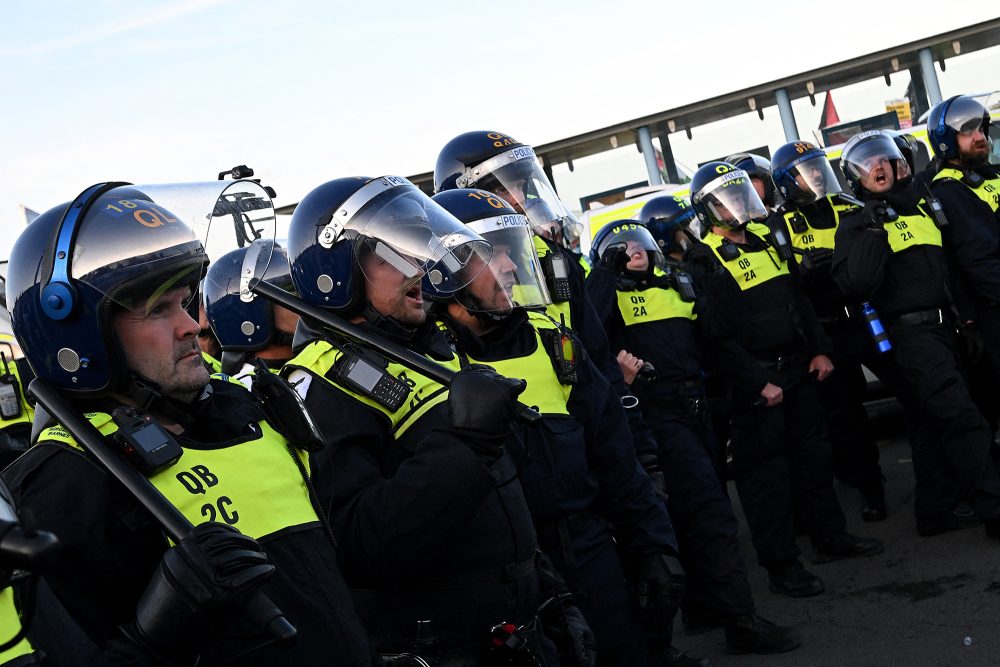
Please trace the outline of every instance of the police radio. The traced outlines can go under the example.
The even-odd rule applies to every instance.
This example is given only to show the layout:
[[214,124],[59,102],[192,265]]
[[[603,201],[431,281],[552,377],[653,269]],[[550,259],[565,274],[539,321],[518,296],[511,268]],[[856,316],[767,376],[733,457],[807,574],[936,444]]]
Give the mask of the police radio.
[[566,258],[554,251],[550,251],[546,256],[540,258],[540,263],[550,295],[554,303],[562,303],[570,300],[572,295],[569,278],[569,270]]
[[563,319],[556,329],[542,329],[538,330],[550,358],[560,384],[573,385],[578,382],[578,360],[582,352],[581,348],[576,339],[566,327]]
[[949,226],[949,222],[940,200],[933,196],[929,188],[925,186],[927,193],[924,199],[929,208],[931,217],[939,229]]
[[111,416],[118,428],[111,438],[119,445],[125,458],[145,476],[151,477],[175,464],[183,454],[183,449],[171,435],[150,417],[143,414],[137,408],[129,406],[120,406],[113,411]]
[[776,250],[780,259],[786,262],[791,261],[794,255],[794,249],[787,236],[784,229],[776,228],[767,234],[767,239]]
[[3,364],[3,374],[0,378],[0,416],[4,420],[12,420],[20,417],[22,413],[20,384],[17,378],[10,370],[6,356],[0,351],[0,358]]
[[387,372],[387,362],[377,363],[352,346],[345,346],[342,350],[342,354],[333,365],[335,379],[347,387],[358,393],[368,397],[394,413],[402,406],[410,391],[409,385]]
[[691,303],[696,301],[696,294],[693,281],[691,275],[685,271],[677,267],[670,267],[668,275],[671,287],[676,291],[683,302]]

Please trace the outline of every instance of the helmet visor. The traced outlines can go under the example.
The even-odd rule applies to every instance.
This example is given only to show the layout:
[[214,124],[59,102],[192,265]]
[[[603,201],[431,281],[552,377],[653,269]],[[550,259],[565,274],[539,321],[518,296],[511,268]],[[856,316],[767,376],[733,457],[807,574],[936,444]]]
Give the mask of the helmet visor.
[[467,290],[484,309],[500,313],[509,312],[514,306],[537,307],[548,305],[550,301],[543,274],[535,249],[530,226],[525,216],[517,214],[496,216],[468,223],[469,227],[484,237],[492,246],[492,257],[488,265],[489,271],[481,274],[470,284]]
[[881,192],[892,186],[896,177],[903,178],[905,174],[897,173],[898,165],[905,165],[905,161],[895,142],[889,135],[881,132],[858,134],[845,149],[842,155],[841,164],[848,176],[858,181],[866,189],[872,192]]
[[790,171],[795,180],[798,204],[807,204],[817,201],[827,196],[841,193],[842,190],[828,159],[823,155],[816,155],[795,164]]
[[628,270],[640,272],[663,267],[665,261],[659,245],[647,228],[643,225],[632,221],[626,220],[610,223],[610,231],[600,243],[597,248],[597,255],[603,258],[607,252],[614,248],[619,248],[625,251],[629,257]]
[[293,289],[287,253],[271,239],[262,238],[254,241],[242,249],[234,250],[213,261],[210,269],[205,277],[205,293],[212,295],[212,299],[219,300],[227,296],[238,296],[243,303],[249,303],[259,297],[252,292],[253,285],[263,280],[288,291]]
[[527,146],[521,146],[500,154],[467,171],[459,180],[469,183],[461,187],[478,187],[498,194],[520,212],[527,216],[536,234],[557,242],[579,246],[582,226],[561,202],[538,161],[533,150]]
[[725,173],[708,183],[692,196],[692,203],[703,207],[712,225],[730,229],[742,228],[752,220],[761,220],[768,216],[767,210],[756,191],[747,172],[740,170],[734,170]]
[[383,278],[372,273],[373,264],[363,261],[360,252],[371,253],[379,267],[387,264],[403,276],[405,283],[404,291],[424,278],[441,294],[451,294],[469,284],[489,264],[491,249],[487,242],[413,185],[399,177],[384,177],[370,181],[360,189],[335,213],[335,217],[343,214],[348,219],[343,232],[362,241],[356,244],[356,257],[367,280],[375,284]]
[[944,123],[956,132],[961,134],[973,132],[978,129],[982,130],[986,135],[990,121],[988,112],[980,102],[973,98],[963,96],[956,99],[949,105]]

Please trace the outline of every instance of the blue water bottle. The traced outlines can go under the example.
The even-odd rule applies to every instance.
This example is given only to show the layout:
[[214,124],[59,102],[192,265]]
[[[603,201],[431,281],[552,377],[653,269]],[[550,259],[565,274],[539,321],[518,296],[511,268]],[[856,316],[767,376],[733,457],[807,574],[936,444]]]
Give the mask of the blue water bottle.
[[886,353],[892,349],[892,345],[887,332],[884,327],[874,307],[868,302],[861,303],[861,312],[865,320],[868,331],[872,338],[876,348],[879,353]]

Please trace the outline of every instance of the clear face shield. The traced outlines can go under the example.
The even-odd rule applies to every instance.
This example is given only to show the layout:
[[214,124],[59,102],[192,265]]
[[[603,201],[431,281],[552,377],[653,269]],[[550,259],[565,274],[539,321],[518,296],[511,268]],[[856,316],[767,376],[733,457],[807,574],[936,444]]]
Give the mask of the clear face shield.
[[692,203],[703,207],[710,225],[732,230],[742,230],[750,221],[767,219],[768,213],[747,173],[742,170],[733,170],[722,174],[692,195]]
[[538,161],[533,150],[527,146],[520,146],[500,154],[466,171],[457,181],[458,187],[477,187],[498,194],[517,210],[527,216],[535,234],[561,244],[574,251],[579,251],[583,226],[561,202]]
[[652,275],[653,269],[662,269],[665,263],[665,259],[657,242],[645,226],[631,221],[621,221],[612,224],[611,232],[602,240],[597,249],[598,256],[603,258],[607,252],[615,248],[624,249],[629,259],[626,270],[635,274]]
[[384,287],[389,280],[399,280],[399,290],[405,294],[423,281],[432,291],[447,297],[468,285],[489,263],[491,252],[489,244],[404,178],[387,176],[369,181],[336,210],[332,220],[320,234],[319,243],[329,248],[342,234],[358,239],[355,259],[369,283]]
[[964,151],[960,157],[975,165],[986,164],[993,149],[993,142],[990,136],[989,128],[991,123],[989,114],[985,107],[975,99],[963,96],[955,99],[947,109],[945,124],[952,129],[959,135],[970,137],[979,131],[983,134],[982,139],[974,139],[969,147],[971,154]]
[[[111,191],[103,197],[105,212],[116,215],[130,224],[132,220],[151,229],[148,248],[132,249],[132,255],[147,258],[148,280],[139,280],[142,289],[131,289],[112,295],[118,305],[137,314],[148,315],[153,308],[172,308],[177,306],[193,312],[202,267],[195,260],[199,254],[214,260],[237,248],[248,248],[240,278],[225,287],[248,303],[258,297],[251,291],[258,281],[266,277],[271,260],[276,230],[276,220],[273,203],[264,188],[252,181],[239,180],[183,184],[163,184],[124,186]],[[177,288],[190,288],[180,303],[160,301],[161,297]],[[98,265],[105,259],[82,257],[83,262],[74,259],[74,272],[86,270],[86,259]],[[192,261],[169,260],[170,254],[189,253]],[[128,242],[134,245],[134,239],[130,236]],[[169,268],[160,269],[161,263]]]
[[809,204],[831,195],[840,194],[842,190],[828,159],[823,155],[818,155],[799,162],[792,167],[791,172],[795,179],[797,190],[797,202],[801,204]]
[[507,214],[470,222],[467,226],[487,240],[492,248],[492,258],[488,264],[489,271],[484,271],[467,287],[466,291],[478,308],[488,312],[503,314],[510,312],[515,306],[528,307],[543,307],[551,303],[543,274],[532,239],[532,232],[526,217],[519,214]]
[[908,165],[895,142],[889,135],[879,131],[861,133],[853,138],[844,149],[841,159],[842,168],[853,178],[857,180],[866,191],[876,194],[885,193],[892,189],[896,181],[903,181],[911,175]]

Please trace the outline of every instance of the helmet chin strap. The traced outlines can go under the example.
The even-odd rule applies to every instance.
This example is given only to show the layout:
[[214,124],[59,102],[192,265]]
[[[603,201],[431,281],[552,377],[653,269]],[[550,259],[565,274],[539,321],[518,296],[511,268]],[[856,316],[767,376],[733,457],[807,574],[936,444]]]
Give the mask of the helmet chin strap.
[[485,309],[482,303],[474,296],[466,290],[462,290],[461,295],[456,298],[456,302],[477,319],[484,325],[488,327],[494,326],[504,321],[511,312],[501,314]]
[[[156,383],[130,370],[126,380],[126,384],[122,393],[127,397],[133,400],[142,413],[155,413],[173,421],[186,430],[193,424],[193,420],[188,411],[182,410],[175,406],[173,401],[161,393],[161,387]],[[211,392],[210,385],[206,382],[206,386],[198,400],[205,398]]]
[[398,339],[405,340],[411,340],[417,331],[417,327],[412,326],[405,324],[394,317],[382,315],[372,307],[371,302],[366,302],[361,314],[368,323],[389,335]]

